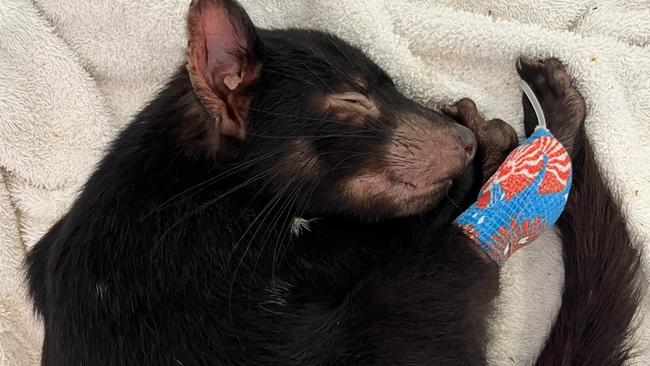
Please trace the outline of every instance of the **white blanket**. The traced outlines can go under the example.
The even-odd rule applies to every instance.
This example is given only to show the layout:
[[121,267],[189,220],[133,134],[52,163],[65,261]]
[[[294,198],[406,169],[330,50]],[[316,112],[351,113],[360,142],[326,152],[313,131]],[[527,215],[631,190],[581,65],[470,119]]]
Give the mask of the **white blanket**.
[[[650,246],[650,72],[650,3],[646,0],[477,0],[283,0],[247,0],[242,2],[259,27],[306,26],[330,31],[359,46],[389,72],[406,94],[431,107],[467,96],[475,100],[487,117],[498,117],[512,123],[521,133],[521,97],[514,68],[516,56],[559,57],[567,66],[588,104],[587,126],[607,175],[620,190],[633,228],[641,236],[641,245]],[[21,264],[24,254],[67,208],[111,139],[183,60],[185,40],[184,15],[190,0],[91,1],[81,0],[4,0],[0,2],[0,365],[34,365],[38,363],[42,331],[26,298]],[[542,240],[516,254],[506,265],[502,274],[503,288],[493,315],[489,357],[493,365],[524,365],[533,361],[554,319],[560,297],[563,276],[559,245],[554,234],[547,234]],[[636,342],[640,355],[635,361],[640,365],[650,365],[650,321],[641,318],[642,324]],[[644,276],[650,273],[647,249]],[[641,313],[650,314],[647,301]]]

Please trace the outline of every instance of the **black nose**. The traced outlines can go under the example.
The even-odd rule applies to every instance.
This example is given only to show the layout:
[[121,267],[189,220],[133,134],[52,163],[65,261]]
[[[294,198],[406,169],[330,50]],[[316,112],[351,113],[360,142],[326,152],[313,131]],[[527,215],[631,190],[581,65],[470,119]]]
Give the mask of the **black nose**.
[[459,140],[462,146],[465,151],[467,160],[466,159],[466,164],[469,164],[474,158],[476,153],[477,147],[477,141],[476,137],[472,131],[466,127],[459,124],[455,124],[459,136]]

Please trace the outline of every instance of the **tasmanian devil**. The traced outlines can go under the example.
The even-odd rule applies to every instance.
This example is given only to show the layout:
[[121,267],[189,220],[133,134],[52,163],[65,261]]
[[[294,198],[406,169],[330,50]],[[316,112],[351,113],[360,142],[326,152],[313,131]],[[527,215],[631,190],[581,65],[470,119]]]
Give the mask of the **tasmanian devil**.
[[[498,289],[498,268],[451,225],[451,220],[474,200],[481,183],[517,143],[512,130],[502,121],[483,122],[471,100],[462,100],[442,114],[423,107],[401,94],[386,73],[356,48],[329,34],[302,29],[264,30],[255,28],[242,8],[231,0],[194,1],[188,14],[188,60],[156,97],[117,138],[68,213],[59,220],[28,255],[26,266],[31,295],[45,326],[42,365],[481,365],[486,363],[484,317]],[[583,127],[585,104],[557,60],[521,60],[517,69],[539,96],[551,129],[571,153],[575,164],[574,187],[558,227],[563,240],[566,280],[563,301],[557,320],[537,362],[541,365],[618,365],[630,357],[629,330],[638,300],[637,280],[638,256],[616,201],[601,178]],[[526,131],[531,133],[535,120],[530,105],[524,102]]]

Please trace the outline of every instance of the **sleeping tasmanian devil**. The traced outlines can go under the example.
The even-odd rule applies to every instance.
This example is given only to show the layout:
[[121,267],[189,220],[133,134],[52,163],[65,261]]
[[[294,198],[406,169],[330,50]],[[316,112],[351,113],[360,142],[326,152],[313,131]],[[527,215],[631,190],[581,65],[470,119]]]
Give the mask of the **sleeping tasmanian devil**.
[[[517,143],[514,133],[503,121],[485,122],[467,98],[447,109],[445,115],[425,108],[401,94],[386,73],[359,50],[329,34],[302,29],[264,30],[255,28],[246,13],[232,0],[194,0],[188,15],[188,61],[118,137],[69,212],[57,222],[28,255],[27,272],[32,298],[45,326],[42,365],[481,365],[486,364],[484,319],[492,299],[498,292],[498,268],[451,225],[451,220],[474,200],[479,187]],[[637,282],[638,258],[620,210],[601,177],[583,130],[585,104],[557,60],[520,60],[518,71],[540,98],[551,130],[571,152],[575,164],[574,187],[558,227],[563,239],[566,283],[560,313],[536,364],[543,365],[616,365],[630,358],[629,328],[638,300]],[[524,103],[526,131],[530,134],[536,121],[529,104]]]

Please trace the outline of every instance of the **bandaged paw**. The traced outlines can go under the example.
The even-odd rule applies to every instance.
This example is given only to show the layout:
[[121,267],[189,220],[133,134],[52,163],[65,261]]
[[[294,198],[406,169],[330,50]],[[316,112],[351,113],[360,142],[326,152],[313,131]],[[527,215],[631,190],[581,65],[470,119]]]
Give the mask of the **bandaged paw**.
[[517,250],[535,240],[556,222],[565,207],[571,186],[572,170],[570,158],[565,148],[547,129],[538,127],[532,135],[520,146],[513,150],[496,172],[481,188],[477,201],[455,220],[455,224],[469,237],[478,244],[489,257],[500,265]]

